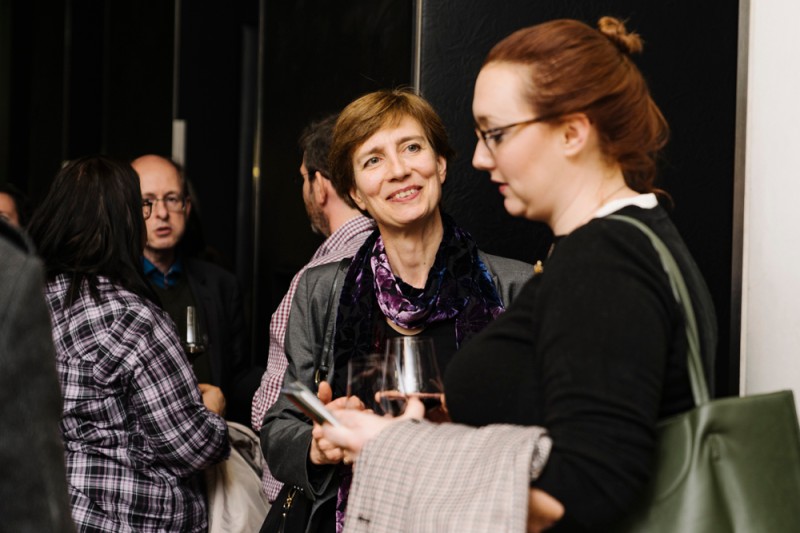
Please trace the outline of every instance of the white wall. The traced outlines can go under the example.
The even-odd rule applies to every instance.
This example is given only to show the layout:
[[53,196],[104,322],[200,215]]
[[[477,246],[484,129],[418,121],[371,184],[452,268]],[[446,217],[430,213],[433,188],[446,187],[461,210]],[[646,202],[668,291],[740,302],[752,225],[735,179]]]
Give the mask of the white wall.
[[790,388],[794,390],[796,402],[800,397],[800,58],[800,0],[750,0],[747,116],[745,161],[741,363],[742,391],[749,394]]

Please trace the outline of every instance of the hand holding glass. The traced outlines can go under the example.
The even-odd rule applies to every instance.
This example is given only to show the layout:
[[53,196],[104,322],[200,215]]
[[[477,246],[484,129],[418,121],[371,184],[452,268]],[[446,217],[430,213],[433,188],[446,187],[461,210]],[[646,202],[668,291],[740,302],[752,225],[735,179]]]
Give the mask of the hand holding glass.
[[[371,353],[362,358],[350,359],[347,364],[347,385],[346,394],[349,399],[355,397],[363,404],[362,409],[369,409],[381,414],[382,410],[378,403],[376,394],[382,389],[383,369],[384,358],[382,354]],[[355,406],[358,402],[348,401],[348,406]]]
[[377,396],[383,412],[397,416],[403,413],[409,398],[416,397],[423,401],[428,412],[441,407],[444,395],[443,385],[436,358],[432,339],[425,337],[396,337],[388,340],[385,351],[381,389]]

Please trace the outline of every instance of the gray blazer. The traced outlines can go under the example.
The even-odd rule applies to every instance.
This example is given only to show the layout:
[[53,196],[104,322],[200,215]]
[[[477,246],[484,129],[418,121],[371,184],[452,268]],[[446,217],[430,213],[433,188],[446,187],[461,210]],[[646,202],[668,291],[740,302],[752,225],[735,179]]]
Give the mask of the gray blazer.
[[[331,482],[336,466],[309,468],[308,457],[311,441],[311,427],[305,416],[282,394],[277,401],[267,412],[260,432],[262,450],[272,473],[278,480],[301,487],[306,496],[315,501],[312,514],[327,500],[335,497],[339,486]],[[331,263],[308,269],[301,278],[294,297],[287,328],[285,344],[288,366],[285,380],[298,380],[315,390],[314,377],[317,362],[322,360],[332,336],[326,341],[326,328],[330,320],[335,320],[335,316],[328,316],[329,299],[339,263]],[[532,274],[532,266],[526,263],[479,252],[479,256],[491,274],[504,306],[508,307]],[[333,292],[334,302],[339,302],[344,274],[337,279],[337,286]],[[331,375],[334,369],[330,368],[327,375]]]

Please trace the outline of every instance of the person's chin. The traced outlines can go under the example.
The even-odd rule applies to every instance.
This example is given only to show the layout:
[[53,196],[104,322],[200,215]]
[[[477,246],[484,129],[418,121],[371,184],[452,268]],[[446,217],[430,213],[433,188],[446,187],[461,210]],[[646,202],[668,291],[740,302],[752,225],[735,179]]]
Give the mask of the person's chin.
[[518,199],[506,197],[504,200],[504,207],[508,213],[512,216],[517,217],[524,217],[526,212],[525,207]]
[[148,240],[147,247],[148,248],[154,251],[162,251],[169,250],[175,247],[177,243],[175,239],[159,238],[158,239]]

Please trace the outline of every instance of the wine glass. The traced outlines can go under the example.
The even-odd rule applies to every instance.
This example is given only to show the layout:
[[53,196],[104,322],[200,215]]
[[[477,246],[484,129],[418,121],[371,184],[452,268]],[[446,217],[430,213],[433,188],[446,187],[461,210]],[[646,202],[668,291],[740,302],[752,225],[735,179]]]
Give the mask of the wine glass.
[[388,338],[384,356],[383,377],[379,394],[380,405],[384,412],[397,416],[404,411],[408,399],[412,397],[420,398],[425,405],[427,413],[441,409],[444,394],[442,381],[435,355],[433,340],[427,337],[415,336]]
[[194,306],[187,306],[186,311],[186,337],[183,346],[186,353],[190,360],[193,360],[205,351],[205,346],[199,339],[197,333],[197,325],[196,310]]
[[364,405],[365,409],[371,409],[378,413],[382,413],[380,406],[376,400],[376,394],[381,390],[381,386],[383,374],[383,365],[384,357],[380,354],[372,353],[360,358],[352,358],[347,361],[347,380],[346,393],[347,397],[355,396],[359,398]]

